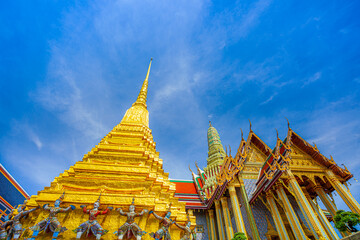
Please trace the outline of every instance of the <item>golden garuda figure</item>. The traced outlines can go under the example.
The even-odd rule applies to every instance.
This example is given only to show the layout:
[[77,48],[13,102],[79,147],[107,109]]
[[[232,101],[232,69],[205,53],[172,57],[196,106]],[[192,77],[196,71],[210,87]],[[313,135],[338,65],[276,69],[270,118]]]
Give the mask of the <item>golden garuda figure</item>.
[[191,235],[193,235],[193,239],[197,239],[196,238],[194,235],[194,231],[190,228],[191,226],[191,222],[188,214],[187,217],[188,221],[187,221],[185,226],[179,225],[179,224],[175,222],[175,225],[179,228],[185,231],[184,235],[182,237],[180,240],[189,240],[191,239]]
[[129,207],[129,212],[125,212],[120,208],[116,209],[121,215],[126,216],[127,216],[127,220],[115,233],[118,237],[118,239],[122,240],[125,235],[127,236],[127,239],[131,239],[132,235],[133,236],[137,239],[135,240],[140,240],[145,233],[146,235],[146,232],[141,230],[141,228],[134,222],[134,218],[137,217],[141,216],[149,211],[146,209],[142,210],[141,213],[136,213],[135,210],[134,199],[133,197],[132,203]]
[[101,193],[98,199],[94,204],[93,206],[94,206],[92,210],[87,209],[85,205],[83,205],[79,206],[83,209],[83,212],[89,214],[89,220],[83,223],[77,228],[73,230],[76,234],[77,232],[76,239],[80,239],[83,233],[86,232],[87,237],[88,236],[90,232],[95,236],[96,236],[96,239],[100,239],[102,235],[106,234],[109,231],[103,229],[96,219],[99,214],[101,215],[109,213],[108,212],[108,211],[113,209],[112,207],[108,207],[106,210],[102,211],[98,210],[100,206],[100,201]]
[[162,221],[162,226],[158,231],[154,233],[150,233],[149,235],[156,240],[171,240],[171,237],[169,231],[169,227],[176,222],[170,219],[171,213],[170,208],[171,210],[171,205],[170,203],[169,209],[165,216],[163,217],[158,216],[157,214],[152,211],[150,211],[150,214],[152,214],[158,219]]
[[25,200],[24,204],[19,205],[18,208],[12,210],[12,212],[8,215],[6,220],[5,221],[0,227],[1,231],[0,232],[0,239],[19,239],[24,230],[20,221],[23,217],[26,217],[29,213],[34,211],[38,209],[38,207],[30,210],[25,211],[26,205],[25,206],[26,202]]
[[56,239],[59,234],[67,230],[67,228],[62,226],[58,220],[57,218],[57,214],[61,212],[66,212],[70,210],[70,209],[74,211],[75,207],[74,205],[70,205],[69,207],[65,208],[61,208],[60,205],[62,202],[64,198],[65,192],[60,196],[60,198],[55,201],[54,206],[55,207],[51,207],[47,204],[43,205],[43,209],[44,209],[50,212],[48,218],[45,219],[41,221],[34,226],[29,228],[33,231],[33,233],[32,237],[28,240],[34,240],[38,236],[39,232],[45,231],[49,229],[52,233],[53,231],[52,239]]

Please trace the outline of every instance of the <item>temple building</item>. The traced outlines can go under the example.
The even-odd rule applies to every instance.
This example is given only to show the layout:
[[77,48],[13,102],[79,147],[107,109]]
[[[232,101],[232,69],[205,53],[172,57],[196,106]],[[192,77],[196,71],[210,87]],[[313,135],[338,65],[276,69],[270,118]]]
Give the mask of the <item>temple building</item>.
[[[198,185],[197,176],[192,173],[193,181],[180,183],[178,180],[176,195],[181,195],[182,189],[196,189],[199,197],[191,199],[180,199],[186,203],[186,209],[192,209],[196,218],[197,225],[203,225],[205,239],[218,240],[232,239],[236,232],[244,232],[248,239],[339,239],[349,233],[343,233],[339,236],[330,222],[335,215],[337,210],[332,194],[336,192],[354,213],[360,213],[360,206],[351,194],[346,182],[353,177],[346,167],[342,168],[337,165],[332,157],[328,158],[321,154],[316,145],[312,146],[291,129],[288,122],[288,132],[286,138],[282,141],[278,136],[276,145],[272,150],[253,132],[250,122],[250,132],[246,140],[241,136],[240,145],[233,158],[231,152],[224,154],[219,135],[211,123],[208,132],[208,164],[205,168],[205,174],[210,176],[211,182],[204,181],[202,190],[206,192],[206,201],[201,198],[202,193]],[[320,198],[326,209],[320,209],[316,197]]]
[[29,199],[29,195],[6,169],[1,163],[0,165],[0,225],[5,221],[5,217],[13,210],[16,205],[21,204],[26,200]]
[[[353,177],[346,167],[342,168],[336,164],[332,157],[328,158],[321,154],[316,145],[311,145],[302,138],[288,125],[287,135],[282,141],[278,136],[275,148],[270,148],[253,131],[250,122],[250,131],[246,140],[239,135],[240,145],[235,153],[224,151],[219,134],[211,122],[207,132],[208,148],[207,166],[202,170],[197,163],[190,167],[189,180],[177,180],[169,178],[169,174],[163,171],[163,161],[156,150],[156,145],[149,127],[149,114],[147,108],[147,94],[151,62],[137,99],[126,112],[123,118],[84,158],[55,178],[53,182],[28,200],[26,204],[27,210],[46,205],[30,213],[22,223],[23,231],[22,237],[34,239],[67,239],[87,239],[124,239],[136,239],[130,235],[122,235],[122,227],[135,223],[142,231],[138,232],[141,239],[152,239],[162,229],[169,232],[171,239],[231,240],[236,232],[242,232],[250,239],[256,240],[273,239],[294,239],[298,240],[317,239],[333,240],[343,238],[347,233],[339,236],[330,222],[337,211],[332,195],[335,191],[352,211],[360,214],[360,206],[347,187],[347,181]],[[81,236],[85,228],[83,224],[97,217],[97,222],[95,236],[91,236],[92,228]],[[41,225],[44,219],[53,226],[54,235],[45,231],[48,225]],[[57,210],[56,222],[49,222],[49,212]],[[138,213],[134,219],[125,213],[129,208]],[[95,209],[96,214],[89,217],[86,213],[92,214],[86,209]],[[321,209],[317,201],[318,197],[327,209]],[[192,230],[191,238],[186,238],[187,228]],[[165,222],[169,212],[171,221]]]

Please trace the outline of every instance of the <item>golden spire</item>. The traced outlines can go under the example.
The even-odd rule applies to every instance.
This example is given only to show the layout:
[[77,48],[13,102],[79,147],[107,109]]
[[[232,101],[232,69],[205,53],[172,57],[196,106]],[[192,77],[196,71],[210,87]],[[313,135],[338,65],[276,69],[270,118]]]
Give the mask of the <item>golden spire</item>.
[[151,58],[148,69],[146,76],[146,77],[141,88],[140,92],[136,101],[133,105],[135,105],[140,104],[145,106],[146,107],[147,107],[146,103],[147,99],[148,81],[150,71],[152,60],[152,58]]
[[147,110],[147,106],[146,103],[147,97],[148,81],[152,60],[152,58],[151,58],[147,73],[139,94],[137,100],[133,103],[131,108],[127,110],[121,122],[121,123],[142,124],[148,127],[149,127],[149,114]]

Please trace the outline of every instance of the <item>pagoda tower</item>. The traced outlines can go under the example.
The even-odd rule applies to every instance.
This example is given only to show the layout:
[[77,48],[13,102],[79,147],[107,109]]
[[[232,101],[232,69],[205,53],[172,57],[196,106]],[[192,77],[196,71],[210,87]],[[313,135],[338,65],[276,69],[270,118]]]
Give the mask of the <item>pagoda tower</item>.
[[[77,228],[81,223],[87,220],[88,215],[83,213],[79,206],[86,205],[91,209],[101,192],[100,204],[100,211],[110,206],[114,208],[108,215],[98,216],[98,221],[104,229],[110,230],[107,234],[103,235],[101,239],[116,239],[114,232],[126,222],[126,217],[120,215],[115,209],[121,207],[126,212],[134,199],[137,213],[144,209],[152,210],[162,217],[171,208],[171,218],[184,226],[187,218],[184,202],[180,202],[174,195],[177,186],[169,181],[168,174],[163,171],[163,160],[159,158],[159,154],[156,150],[156,144],[153,139],[152,133],[149,127],[149,115],[146,104],[147,98],[148,82],[152,59],[151,59],[146,76],[137,99],[126,112],[121,122],[116,126],[88,153],[84,155],[83,159],[55,178],[50,187],[46,187],[35,196],[31,197],[26,206],[30,208],[48,203],[52,206],[62,193],[66,192],[61,206],[66,207],[74,204],[78,209],[65,213],[59,213],[58,218],[61,224],[69,230],[59,235],[59,239],[75,239],[76,235],[72,230]],[[145,214],[135,220],[141,228],[148,233],[157,231],[161,226],[160,222],[153,215]],[[23,227],[27,228],[34,225],[48,216],[48,212],[41,209],[34,212],[24,221]],[[180,239],[181,230],[173,224],[169,231],[174,239]],[[37,239],[51,239],[51,233],[40,233]],[[22,237],[30,237],[31,233],[28,229]],[[195,217],[190,213],[190,219],[195,225]],[[151,239],[149,235],[144,235],[141,239]]]
[[211,122],[210,121],[207,134],[208,146],[208,150],[207,167],[204,168],[206,174],[208,179],[207,180],[205,184],[204,188],[203,188],[208,195],[208,199],[210,197],[217,184],[216,179],[216,175],[220,172],[221,168],[222,165],[226,156],[226,154],[223,147],[218,133],[216,129],[212,126]]

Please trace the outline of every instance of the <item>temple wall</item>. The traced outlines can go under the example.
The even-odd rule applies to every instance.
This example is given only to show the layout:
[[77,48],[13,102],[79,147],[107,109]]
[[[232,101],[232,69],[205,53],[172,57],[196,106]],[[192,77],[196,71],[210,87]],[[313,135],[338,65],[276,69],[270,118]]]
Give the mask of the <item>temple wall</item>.
[[252,209],[256,224],[260,237],[262,240],[266,240],[267,239],[265,234],[267,233],[268,229],[268,224],[266,219],[266,215],[270,222],[270,225],[272,221],[272,226],[275,227],[271,214],[260,200],[258,200],[252,205]]
[[201,210],[202,211],[194,211],[194,216],[196,216],[196,226],[203,226],[203,230],[204,232],[200,234],[201,233],[197,233],[197,240],[209,240],[208,229],[207,221],[206,216],[206,212]]

